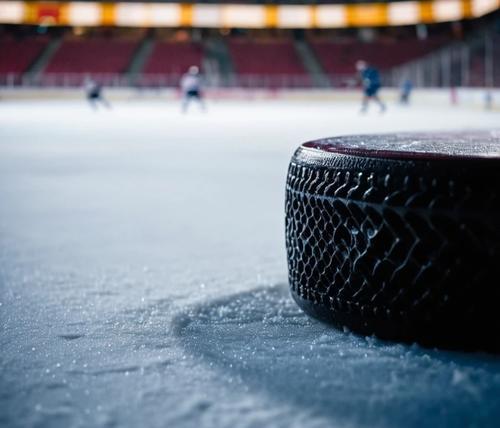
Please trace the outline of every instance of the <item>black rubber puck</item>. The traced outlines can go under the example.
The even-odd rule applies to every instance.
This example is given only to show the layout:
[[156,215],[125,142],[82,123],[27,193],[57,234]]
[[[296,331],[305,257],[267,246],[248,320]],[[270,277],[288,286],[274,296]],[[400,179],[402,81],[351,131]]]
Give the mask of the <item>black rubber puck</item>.
[[332,138],[303,144],[294,154],[289,167],[286,191],[286,238],[291,292],[296,301],[308,314],[365,335],[374,334],[382,338],[448,348],[500,350],[500,132],[370,135]]

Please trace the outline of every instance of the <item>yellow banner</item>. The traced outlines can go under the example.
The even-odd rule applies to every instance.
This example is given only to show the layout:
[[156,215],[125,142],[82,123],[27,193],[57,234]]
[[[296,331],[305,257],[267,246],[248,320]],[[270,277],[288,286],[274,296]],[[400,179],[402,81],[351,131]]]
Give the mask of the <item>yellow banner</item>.
[[174,28],[179,27],[235,28],[327,28],[414,25],[420,23],[446,22],[479,17],[500,9],[500,0],[419,0],[388,3],[317,5],[264,5],[157,3],[119,2],[57,2],[0,1],[0,23],[13,24],[87,26],[152,27]]

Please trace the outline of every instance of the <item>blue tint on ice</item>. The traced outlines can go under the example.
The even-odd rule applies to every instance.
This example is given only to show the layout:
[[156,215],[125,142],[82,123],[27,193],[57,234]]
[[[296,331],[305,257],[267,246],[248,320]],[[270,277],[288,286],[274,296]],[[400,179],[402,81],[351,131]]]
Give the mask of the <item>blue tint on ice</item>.
[[320,102],[213,103],[206,114],[181,115],[176,104],[133,100],[115,104],[113,111],[94,113],[84,104],[70,101],[0,102],[0,427],[250,427],[497,426],[500,419],[500,361],[494,356],[445,352],[383,342],[332,329],[306,317],[287,296],[283,220],[283,203],[286,168],[292,152],[301,142],[337,134],[467,128],[491,128],[498,125],[498,113],[414,106],[410,109],[390,108],[386,116],[357,116],[358,105]]

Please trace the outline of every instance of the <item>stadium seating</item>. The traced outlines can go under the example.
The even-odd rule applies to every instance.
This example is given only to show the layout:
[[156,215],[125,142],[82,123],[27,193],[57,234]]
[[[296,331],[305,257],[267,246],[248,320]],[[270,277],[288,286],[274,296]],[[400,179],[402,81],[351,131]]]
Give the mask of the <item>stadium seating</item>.
[[199,44],[187,42],[157,42],[154,47],[152,52],[142,71],[145,74],[181,74],[187,71],[190,65],[195,65],[201,68],[203,57],[203,52],[202,48]]
[[312,48],[326,73],[332,75],[352,75],[355,71],[355,62],[360,59],[364,60],[383,70],[399,65],[425,55],[442,44],[441,40],[424,41],[414,40],[390,41],[381,41],[369,43],[351,42],[315,41],[310,42]]
[[42,52],[49,42],[49,39],[45,37],[31,37],[20,39],[16,39],[4,36],[0,41],[0,74],[4,74],[9,73],[18,74],[26,72]]
[[125,72],[139,43],[137,40],[127,40],[98,38],[100,39],[73,39],[65,40],[45,69],[45,73],[85,73],[100,74],[113,73],[117,74]]
[[239,86],[246,87],[265,87],[269,88],[292,87],[307,87],[311,84],[311,80],[300,59],[291,40],[270,40],[260,41],[240,40],[236,39],[228,42],[229,51],[236,75],[236,80]]
[[230,40],[228,45],[232,61],[236,72],[241,75],[305,75],[306,71],[303,66],[296,52],[292,40],[264,41]]

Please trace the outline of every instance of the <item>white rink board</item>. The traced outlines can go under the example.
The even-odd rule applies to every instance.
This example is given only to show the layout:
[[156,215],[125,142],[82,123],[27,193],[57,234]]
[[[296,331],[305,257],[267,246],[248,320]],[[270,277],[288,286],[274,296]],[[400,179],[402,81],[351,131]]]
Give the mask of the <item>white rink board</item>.
[[[346,89],[342,88],[326,89],[288,89],[280,90],[228,88],[206,89],[206,96],[209,100],[216,101],[234,100],[247,101],[272,100],[295,101],[303,102],[307,101],[344,102],[348,101],[357,102],[362,96],[360,89]],[[487,93],[491,98],[491,109],[500,111],[500,89],[478,88],[457,88],[453,90],[449,88],[439,89],[422,89],[416,88],[411,95],[411,103],[420,106],[443,106],[458,105],[462,107],[467,107],[485,109]],[[81,100],[84,96],[83,89],[75,88],[14,88],[2,87],[0,91],[0,100],[10,101],[21,100]],[[112,101],[171,101],[180,99],[180,92],[175,89],[157,89],[105,88],[104,94]],[[399,90],[395,88],[382,88],[380,94],[382,98],[391,102],[396,102],[399,98]]]
[[449,353],[378,341],[338,331],[306,318],[287,296],[283,201],[287,164],[294,149],[303,141],[332,135],[374,132],[492,128],[500,124],[498,112],[444,107],[400,107],[390,103],[387,114],[380,116],[375,109],[360,117],[358,103],[209,101],[208,112],[182,115],[177,101],[115,101],[112,111],[93,111],[82,101],[3,101],[0,109],[0,427],[26,426],[165,427],[352,427],[493,426],[500,418],[500,360],[480,354]]

